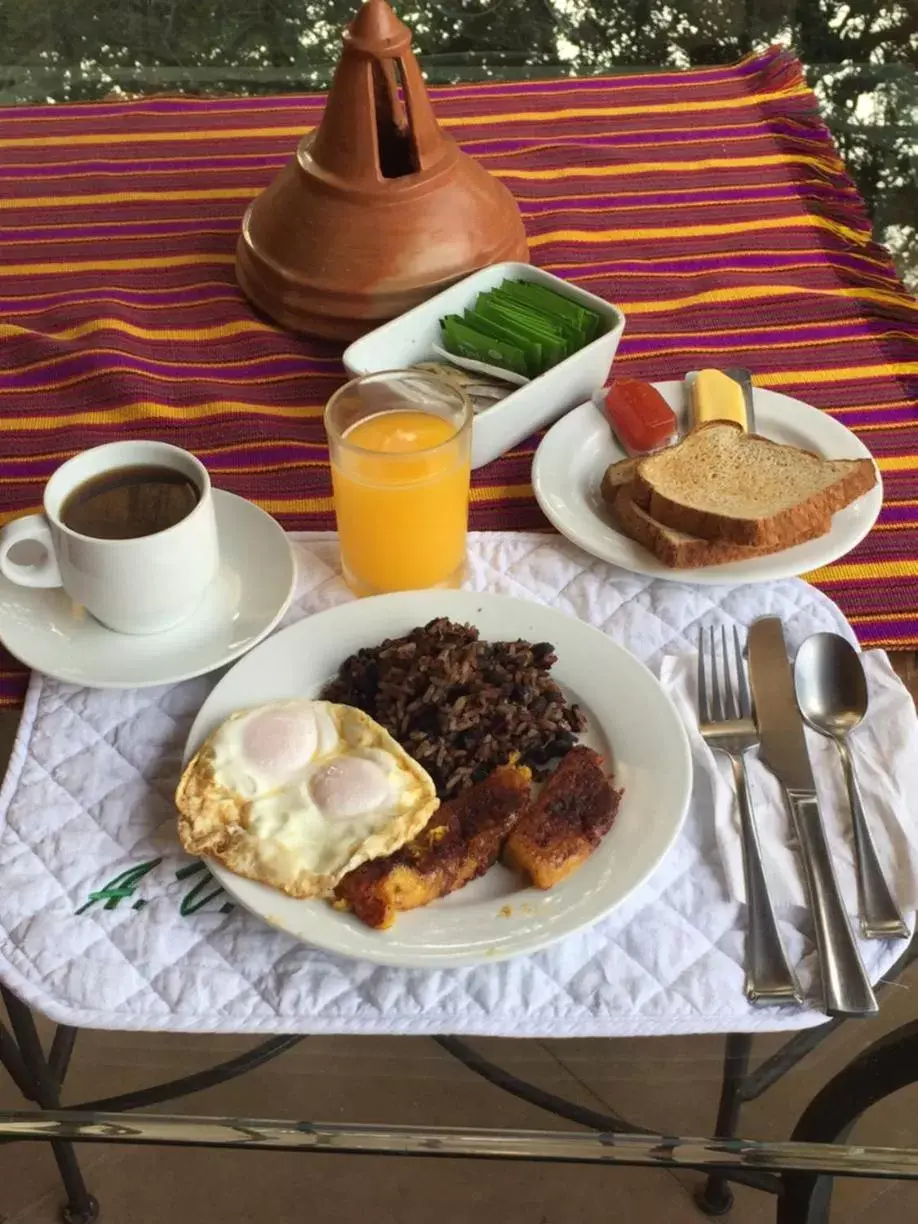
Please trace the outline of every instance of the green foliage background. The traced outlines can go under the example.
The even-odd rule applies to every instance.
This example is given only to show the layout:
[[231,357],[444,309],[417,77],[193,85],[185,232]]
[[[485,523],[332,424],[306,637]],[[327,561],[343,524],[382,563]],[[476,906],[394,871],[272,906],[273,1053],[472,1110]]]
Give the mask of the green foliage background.
[[[891,247],[911,285],[918,286],[918,0],[492,0],[451,0],[443,4],[406,0],[396,8],[415,33],[415,45],[429,79],[437,81],[607,73],[658,65],[686,66],[727,61],[748,50],[779,40],[792,45],[805,64],[842,151],[874,216],[878,237]],[[272,92],[321,88],[327,84],[337,58],[340,29],[355,12],[356,0],[71,0],[0,0],[0,102],[99,98],[115,91]]]

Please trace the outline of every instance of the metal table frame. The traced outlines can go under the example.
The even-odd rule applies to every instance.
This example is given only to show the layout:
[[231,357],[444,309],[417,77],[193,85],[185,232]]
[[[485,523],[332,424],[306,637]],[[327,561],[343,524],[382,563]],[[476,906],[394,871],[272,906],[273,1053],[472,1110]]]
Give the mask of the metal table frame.
[[[843,1144],[861,1113],[894,1092],[918,1080],[918,1021],[910,1022],[869,1046],[822,1088],[800,1116],[789,1142],[763,1143],[736,1138],[743,1104],[760,1096],[825,1040],[844,1020],[840,1019],[797,1033],[754,1069],[750,1069],[752,1034],[730,1034],[726,1037],[722,1082],[714,1139],[695,1139],[657,1134],[615,1113],[591,1110],[525,1081],[485,1058],[464,1040],[447,1036],[432,1038],[450,1055],[495,1086],[550,1113],[586,1128],[583,1132],[337,1125],[291,1120],[220,1118],[132,1113],[221,1084],[273,1060],[306,1039],[303,1035],[275,1036],[243,1054],[194,1073],[139,1090],[62,1107],[61,1096],[79,1030],[59,1024],[46,1055],[29,1008],[8,989],[0,985],[12,1032],[0,1021],[0,1061],[25,1099],[40,1109],[0,1111],[0,1143],[27,1140],[49,1142],[67,1195],[61,1214],[65,1224],[94,1224],[100,1207],[87,1188],[73,1145],[78,1142],[223,1147],[315,1152],[630,1165],[703,1171],[709,1174],[695,1201],[711,1217],[726,1214],[733,1204],[732,1181],[777,1196],[777,1224],[827,1224],[834,1176],[918,1179],[918,1150],[852,1147]],[[885,980],[893,981],[918,954],[917,937]]]

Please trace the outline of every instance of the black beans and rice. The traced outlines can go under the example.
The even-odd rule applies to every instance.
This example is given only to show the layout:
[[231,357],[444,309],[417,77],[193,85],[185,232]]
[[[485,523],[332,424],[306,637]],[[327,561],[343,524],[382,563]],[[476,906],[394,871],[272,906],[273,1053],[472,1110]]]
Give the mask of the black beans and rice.
[[360,708],[382,725],[430,773],[442,798],[450,798],[512,758],[531,767],[536,778],[544,776],[549,765],[572,747],[587,721],[577,705],[568,703],[549,671],[557,659],[551,644],[522,641],[488,642],[480,640],[477,629],[440,618],[401,637],[387,640],[377,647],[361,649],[345,661],[322,695],[323,699]]

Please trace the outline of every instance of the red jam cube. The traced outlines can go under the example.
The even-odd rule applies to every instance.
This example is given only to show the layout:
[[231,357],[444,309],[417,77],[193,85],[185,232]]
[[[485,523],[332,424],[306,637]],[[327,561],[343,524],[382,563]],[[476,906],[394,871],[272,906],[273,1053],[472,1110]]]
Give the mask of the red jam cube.
[[677,432],[677,421],[675,415],[662,396],[651,384],[634,379],[615,378],[606,389],[604,401],[605,415],[624,449],[631,454],[647,453],[656,450],[669,443]]

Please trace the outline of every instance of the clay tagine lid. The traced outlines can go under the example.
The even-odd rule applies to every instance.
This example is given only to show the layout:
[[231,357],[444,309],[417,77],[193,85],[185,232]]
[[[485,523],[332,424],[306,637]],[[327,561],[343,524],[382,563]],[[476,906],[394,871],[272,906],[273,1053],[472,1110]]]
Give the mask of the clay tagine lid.
[[237,280],[252,302],[286,329],[348,341],[405,311],[478,268],[504,260],[529,260],[519,208],[506,188],[456,145],[437,123],[411,45],[411,34],[384,0],[367,0],[343,36],[343,50],[319,128],[303,137],[294,157],[246,211],[237,248]]

